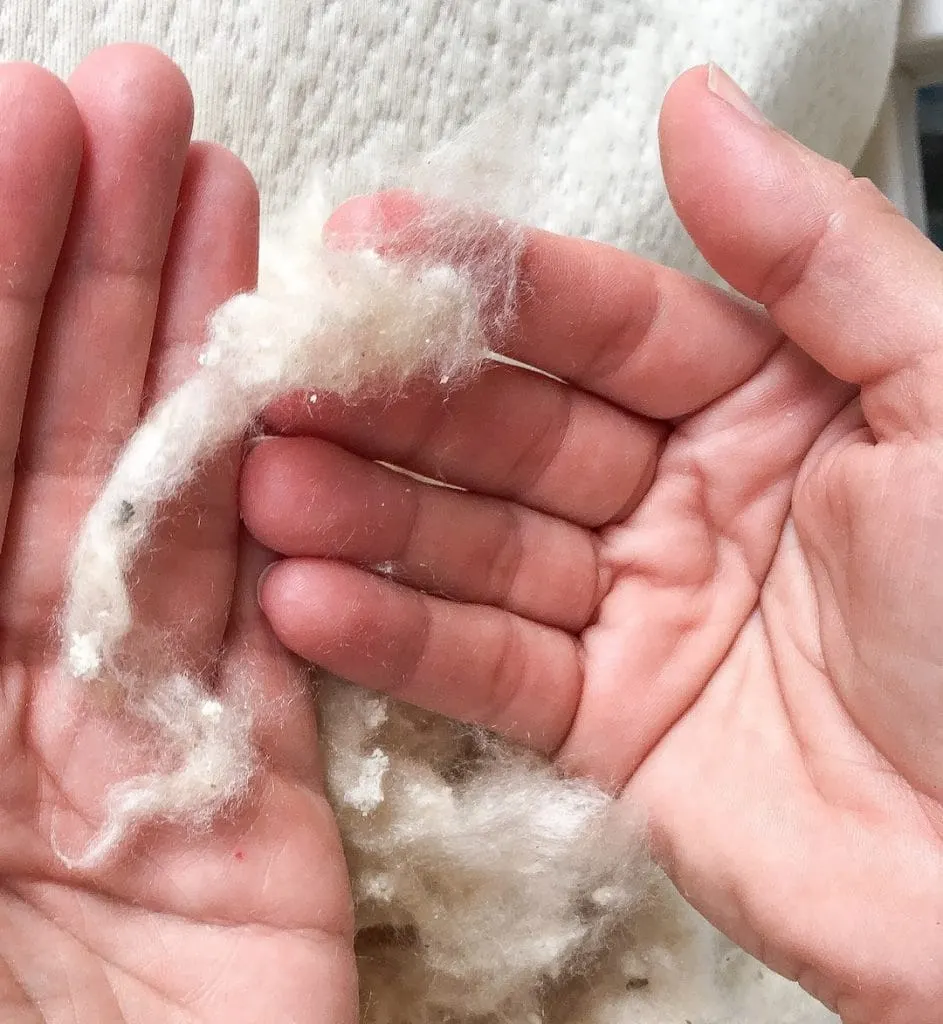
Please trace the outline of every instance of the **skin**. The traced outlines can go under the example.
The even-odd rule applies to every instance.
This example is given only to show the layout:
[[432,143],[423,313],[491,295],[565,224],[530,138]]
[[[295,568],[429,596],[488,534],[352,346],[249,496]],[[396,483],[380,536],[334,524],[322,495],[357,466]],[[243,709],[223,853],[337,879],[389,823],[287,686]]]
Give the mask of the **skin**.
[[204,836],[169,827],[156,830],[130,856],[90,873],[69,873],[54,854],[54,845],[77,854],[100,819],[102,789],[115,773],[109,755],[129,745],[100,707],[83,703],[59,672],[55,624],[70,541],[119,446],[151,401],[194,368],[206,314],[232,293],[254,286],[259,202],[247,169],[221,148],[189,142],[193,103],[184,76],[166,58],[144,47],[120,46],[93,54],[66,85],[32,65],[0,66],[0,366],[3,538],[0,575],[0,1018],[13,1024],[42,1021],[75,1024],[295,1021],[354,1024],[356,989],[348,883],[336,829],[320,785],[314,716],[297,667],[271,637],[258,612],[254,584],[268,556],[240,533],[237,506],[239,451],[224,453],[205,475],[189,506],[168,516],[174,546],[158,545],[149,589],[139,595],[148,616],[180,637],[184,652],[199,663],[220,652],[216,687],[225,692],[247,656],[257,668],[271,715],[259,724],[263,767],[252,803]]
[[[714,269],[757,307],[626,254],[586,242],[530,231],[523,261],[520,329],[497,341],[508,354],[561,380],[498,364],[447,395],[434,382],[416,381],[401,398],[346,407],[321,396],[313,407],[303,395],[272,410],[270,427],[286,436],[257,445],[245,465],[242,489],[245,522],[261,542],[285,556],[263,579],[259,600],[274,631],[289,649],[363,685],[491,727],[553,755],[566,770],[591,777],[648,816],[656,854],[684,895],[732,938],[839,1012],[846,1024],[935,1024],[943,1006],[943,351],[943,256],[873,188],[763,122],[729,81],[700,67],[680,78],[664,102],[660,131],[664,176],[679,216]],[[374,244],[408,229],[417,199],[391,193],[353,201],[329,225],[338,244]],[[446,490],[388,471],[377,459],[465,488]]]
[[[932,1024],[943,999],[943,736],[941,538],[941,257],[871,189],[710,93],[701,68],[676,83],[661,119],[664,170],[676,207],[704,254],[737,289],[768,306],[764,314],[670,272],[600,245],[529,233],[520,326],[503,348],[563,382],[500,366],[449,394],[419,380],[393,405],[287,402],[272,413],[272,427],[294,435],[255,446],[242,472],[243,518],[262,543],[286,556],[260,582],[259,603],[284,646],[360,682],[491,726],[546,751],[648,813],[656,851],[685,895],[739,942],[840,1010],[847,1024]],[[193,369],[207,311],[255,279],[257,193],[244,167],[219,148],[189,143],[192,101],[181,72],[151,49],[123,46],[95,53],[66,85],[33,66],[0,67],[1,507],[5,512],[0,574],[0,1016],[19,1022],[352,1022],[357,1019],[350,897],[336,829],[321,789],[313,711],[299,671],[259,614],[255,582],[271,556],[239,530],[236,451],[223,453],[169,522],[138,598],[147,617],[173,632],[194,664],[218,664],[214,686],[225,692],[250,657],[270,709],[257,731],[264,764],[251,802],[203,836],[161,826],[106,869],[76,875],[62,867],[53,847],[77,851],[101,816],[101,793],[128,738],[97,704],[83,703],[59,673],[55,623],[70,540],[120,444],[155,397]],[[334,233],[361,236],[410,215],[415,201],[391,196],[351,204],[335,216]],[[440,491],[376,467],[378,457],[466,487]],[[397,579],[365,571],[364,564],[392,561]]]

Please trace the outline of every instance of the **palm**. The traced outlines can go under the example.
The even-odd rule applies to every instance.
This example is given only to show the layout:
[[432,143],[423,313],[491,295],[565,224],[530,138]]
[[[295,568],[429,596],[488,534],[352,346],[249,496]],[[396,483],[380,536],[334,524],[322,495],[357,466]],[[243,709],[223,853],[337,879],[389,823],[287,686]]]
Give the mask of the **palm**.
[[[71,754],[89,741],[82,733],[70,735],[68,744],[28,735],[5,743],[1,751],[3,772],[2,921],[0,928],[0,991],[9,1021],[70,1020],[79,1012],[101,1022],[164,1021],[255,1022],[270,1014],[280,1019],[352,1020],[356,1001],[343,869],[329,809],[311,784],[286,767],[268,772],[259,782],[264,794],[250,817],[234,821],[205,838],[169,833],[126,863],[77,878],[60,867],[50,851],[50,822],[84,804],[68,783],[81,764]],[[20,721],[41,721],[55,673],[16,681],[24,687]],[[85,796],[101,789],[100,777],[89,771]],[[6,682],[22,670],[16,663],[5,666]]]
[[68,872],[56,853],[78,854],[101,816],[103,791],[135,750],[115,717],[79,699],[61,673],[54,628],[71,540],[119,445],[148,403],[191,369],[206,313],[235,290],[252,285],[256,243],[254,186],[236,161],[218,149],[188,145],[190,102],[186,84],[169,62],[141,48],[116,48],[91,57],[72,81],[73,101],[62,85],[34,68],[0,69],[0,103],[12,140],[3,156],[4,231],[0,260],[11,289],[4,314],[3,451],[19,455],[3,499],[9,509],[0,557],[0,723],[0,1016],[13,1021],[92,1019],[99,1021],[256,1021],[264,1019],[352,1020],[356,1007],[346,874],[333,819],[320,788],[314,723],[300,673],[272,641],[256,614],[254,583],[264,555],[240,539],[236,503],[238,452],[224,453],[189,498],[201,511],[168,518],[174,544],[159,545],[136,595],[147,617],[180,638],[180,656],[204,667],[209,652],[222,652],[215,684],[225,690],[243,658],[251,658],[274,708],[291,706],[291,712],[259,723],[264,765],[252,800],[209,836],[161,827],[100,870]]
[[[809,412],[836,401],[835,385],[822,373],[817,386],[768,394],[763,406],[738,421],[736,392],[669,441],[648,500],[628,524],[611,528],[606,540],[618,564],[621,550],[631,552],[588,635],[582,747],[594,754],[602,749],[627,785],[626,798],[649,808],[655,837],[680,886],[732,937],[856,1019],[852,1001],[824,981],[814,964],[831,956],[835,932],[863,936],[839,966],[842,973],[864,975],[896,955],[886,936],[893,931],[920,935],[939,915],[941,829],[943,780],[937,750],[933,676],[940,659],[939,604],[931,598],[914,608],[910,590],[937,573],[931,558],[943,539],[937,526],[935,545],[927,535],[943,475],[930,447],[876,449],[854,402],[818,435],[824,417]],[[613,692],[630,691],[622,745],[611,752]],[[765,433],[771,408],[793,408],[791,421]],[[909,864],[916,846],[930,873],[914,876]],[[717,894],[699,895],[705,877],[721,880]],[[595,723],[589,717],[594,693],[605,691]],[[677,481],[687,479],[692,502],[682,501]],[[647,609],[640,629],[627,626],[641,608]],[[729,416],[732,429],[717,430],[717,417]],[[783,360],[803,360],[793,348]],[[912,958],[918,942],[902,946]]]

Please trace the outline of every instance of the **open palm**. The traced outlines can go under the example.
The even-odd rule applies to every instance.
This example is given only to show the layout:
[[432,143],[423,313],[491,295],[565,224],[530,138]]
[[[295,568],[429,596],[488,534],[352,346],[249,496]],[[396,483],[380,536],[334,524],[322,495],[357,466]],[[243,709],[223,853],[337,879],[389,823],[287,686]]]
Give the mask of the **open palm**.
[[[766,314],[676,274],[603,247],[533,232],[524,258],[520,333],[505,342],[507,353],[554,376],[499,364],[445,397],[436,383],[417,381],[402,398],[349,409],[327,400],[285,402],[271,419],[283,434],[252,451],[244,475],[244,516],[258,538],[288,557],[267,575],[260,600],[277,634],[291,649],[355,681],[493,728],[553,754],[567,770],[589,775],[648,812],[657,853],[685,894],[734,939],[840,1011],[847,1024],[934,1024],[943,1001],[943,749],[943,397],[943,258],[875,192],[765,125],[707,89],[703,68],[681,79],[667,100],[662,121],[663,162],[676,208],[707,258],[730,283],[768,308]],[[356,200],[336,214],[335,231],[378,234],[412,214],[408,196]],[[378,465],[379,460],[458,486],[445,490]]]
[[0,279],[2,308],[0,426],[4,464],[0,501],[5,522],[0,570],[0,1011],[4,1021],[172,1022],[353,1021],[356,1015],[349,893],[335,825],[320,788],[314,720],[299,672],[270,637],[256,613],[255,580],[266,556],[240,540],[236,498],[239,452],[228,453],[207,470],[193,499],[201,513],[169,517],[174,543],[157,552],[136,595],[153,621],[181,638],[181,655],[203,670],[222,652],[215,683],[223,688],[244,657],[260,667],[275,713],[259,729],[265,764],[253,800],[209,836],[163,827],[102,870],[67,872],[54,850],[77,854],[101,818],[103,789],[121,767],[113,759],[125,746],[118,721],[80,700],[59,670],[56,621],[71,540],[121,444],[151,401],[192,369],[207,313],[233,292],[253,285],[257,245],[257,195],[249,174],[231,155],[216,147],[190,144],[191,100],[183,75],[167,60],[145,47],[114,47],[91,56],[67,86],[31,65],[0,67]]

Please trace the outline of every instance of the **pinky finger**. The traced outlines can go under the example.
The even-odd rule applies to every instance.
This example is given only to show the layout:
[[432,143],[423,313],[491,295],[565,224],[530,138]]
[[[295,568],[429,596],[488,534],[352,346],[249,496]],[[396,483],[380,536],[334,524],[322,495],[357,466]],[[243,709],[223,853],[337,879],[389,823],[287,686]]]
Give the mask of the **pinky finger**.
[[492,607],[446,601],[342,563],[310,559],[292,559],[273,565],[260,584],[259,601],[277,637],[295,653],[352,682],[460,720],[477,723],[542,752],[551,753],[562,745],[575,714],[581,689],[581,662],[578,643],[571,635]]

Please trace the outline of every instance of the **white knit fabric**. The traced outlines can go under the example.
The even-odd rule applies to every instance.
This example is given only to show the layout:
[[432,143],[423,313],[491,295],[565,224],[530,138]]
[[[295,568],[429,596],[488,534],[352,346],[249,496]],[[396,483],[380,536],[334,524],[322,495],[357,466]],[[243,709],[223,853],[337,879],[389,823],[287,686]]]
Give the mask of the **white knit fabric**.
[[[294,194],[314,162],[345,166],[391,137],[404,151],[423,152],[483,111],[525,90],[535,109],[538,133],[533,202],[519,212],[544,227],[612,242],[686,270],[700,264],[667,203],[658,164],[656,122],[660,100],[673,77],[692,64],[712,58],[732,73],[773,120],[820,151],[848,163],[855,161],[875,118],[891,60],[899,0],[213,0],[6,0],[0,6],[0,57],[35,60],[64,75],[92,48],[126,38],[154,43],[172,55],[191,79],[197,102],[196,136],[216,139],[234,149],[256,174],[267,210]],[[351,191],[370,184],[352,176]]]
[[[517,212],[527,220],[558,231],[596,237],[689,271],[704,269],[667,203],[658,166],[656,127],[658,106],[671,79],[689,65],[712,58],[733,74],[773,120],[820,151],[849,164],[857,158],[875,117],[892,57],[898,2],[892,0],[220,0],[6,0],[0,6],[0,59],[30,59],[66,75],[91,48],[128,38],[156,44],[177,60],[193,83],[197,113],[195,135],[221,141],[243,157],[259,181],[266,211],[288,202],[315,164],[351,168],[347,185],[352,193],[370,185],[356,171],[391,143],[404,154],[427,150],[478,115],[523,94],[534,117],[532,196]],[[682,907],[652,922],[644,971],[665,972],[670,1008],[656,983],[634,994],[630,1011],[622,984],[617,997],[597,992],[591,1013],[581,1005],[572,1018],[608,1024],[686,1019],[695,1024],[805,1024],[833,1019],[798,990],[765,972]],[[671,984],[681,974],[688,984]]]

